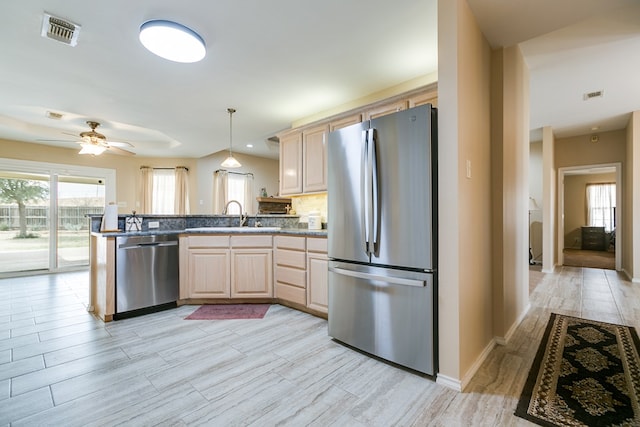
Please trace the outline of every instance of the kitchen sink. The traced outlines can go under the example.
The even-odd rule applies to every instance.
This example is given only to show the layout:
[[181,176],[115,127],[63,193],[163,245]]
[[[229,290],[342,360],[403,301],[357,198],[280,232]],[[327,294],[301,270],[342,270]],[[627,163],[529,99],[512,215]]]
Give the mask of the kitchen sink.
[[216,226],[212,227],[204,227],[188,228],[184,230],[187,232],[208,232],[206,231],[215,232],[226,232],[224,231],[233,232],[244,232],[267,231],[276,231],[281,229],[281,227],[236,227],[232,226],[228,227],[220,226]]

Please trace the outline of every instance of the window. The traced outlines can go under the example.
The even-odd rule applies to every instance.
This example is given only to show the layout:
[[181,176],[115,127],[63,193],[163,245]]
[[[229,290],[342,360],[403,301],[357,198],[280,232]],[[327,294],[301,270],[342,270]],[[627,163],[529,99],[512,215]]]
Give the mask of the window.
[[586,188],[587,208],[587,220],[589,226],[600,226],[604,227],[606,232],[614,231],[615,227],[616,189],[616,183],[605,183],[603,184],[587,184]]
[[186,167],[179,166],[175,168],[152,168],[144,166],[140,168],[141,172],[141,209],[142,213],[146,213],[166,215],[176,214],[180,215],[189,214],[188,170]]
[[175,174],[173,169],[153,169],[153,180],[152,205],[151,214],[174,214],[175,186]]
[[[244,213],[253,214],[253,202],[254,198],[253,191],[253,174],[247,173],[228,172],[224,170],[219,170],[214,173],[214,193],[213,197],[214,203],[214,213],[222,213],[227,203],[231,200],[237,200],[242,206]],[[239,213],[239,207],[235,204],[231,204],[228,208],[227,214],[234,215]]]

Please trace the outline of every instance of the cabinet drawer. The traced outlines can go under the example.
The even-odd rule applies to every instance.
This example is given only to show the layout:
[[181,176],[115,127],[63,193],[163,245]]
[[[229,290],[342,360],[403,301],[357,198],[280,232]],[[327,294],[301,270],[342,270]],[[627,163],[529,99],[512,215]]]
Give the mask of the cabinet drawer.
[[306,269],[306,261],[305,252],[295,251],[284,249],[276,249],[276,261],[277,265],[286,266],[302,269]]
[[280,299],[304,305],[306,305],[306,290],[303,288],[296,287],[281,283],[277,282],[275,292],[276,290],[276,297]]
[[236,248],[249,247],[254,248],[261,247],[272,248],[272,235],[260,235],[242,236],[232,235],[230,239],[231,247]]
[[229,236],[200,236],[192,235],[187,237],[187,244],[189,248],[208,247],[218,247],[229,248]]
[[327,251],[327,239],[325,238],[307,238],[307,250],[310,252],[322,252],[326,253]]
[[305,237],[285,236],[274,236],[276,248],[283,248],[304,251],[305,249]]
[[304,288],[306,287],[306,274],[305,270],[299,270],[286,267],[277,266],[275,271],[276,271],[275,277],[277,282],[283,282],[293,286]]

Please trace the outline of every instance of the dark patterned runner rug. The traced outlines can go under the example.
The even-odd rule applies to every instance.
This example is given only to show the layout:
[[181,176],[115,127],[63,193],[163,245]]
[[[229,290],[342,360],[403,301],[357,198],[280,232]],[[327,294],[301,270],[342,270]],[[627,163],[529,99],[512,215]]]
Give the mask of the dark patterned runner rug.
[[640,426],[640,359],[639,355],[640,341],[634,328],[626,326],[594,321],[556,314],[552,314],[537,353],[516,410],[515,415],[543,426]]

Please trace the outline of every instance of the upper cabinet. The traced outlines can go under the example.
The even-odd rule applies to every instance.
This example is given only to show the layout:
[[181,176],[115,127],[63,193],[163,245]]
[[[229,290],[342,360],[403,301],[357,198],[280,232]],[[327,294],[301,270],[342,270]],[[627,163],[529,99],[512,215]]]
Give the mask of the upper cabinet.
[[387,103],[376,106],[365,111],[365,120],[369,120],[373,119],[407,109],[408,104],[407,100],[402,99],[391,103]]
[[385,101],[379,102],[345,114],[341,114],[306,126],[290,130],[278,135],[280,140],[280,195],[296,195],[311,193],[323,192],[327,190],[327,153],[328,133],[358,123],[428,103],[437,106],[437,88],[434,83],[428,87],[396,96]]
[[300,194],[303,190],[302,169],[303,158],[302,137],[302,133],[298,131],[294,131],[280,136],[280,195]]
[[303,166],[302,170],[303,178],[303,192],[313,192],[326,191],[327,187],[327,138],[329,130],[328,124],[315,127],[303,130]]

